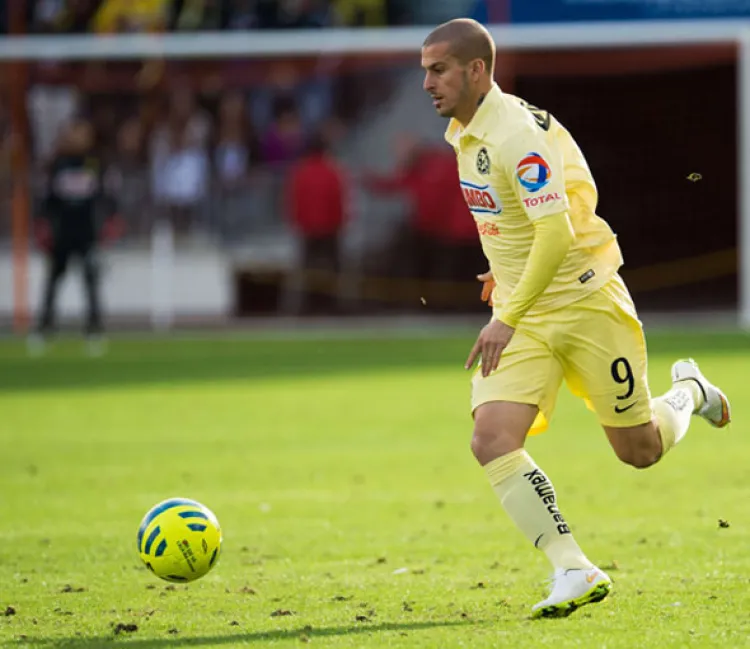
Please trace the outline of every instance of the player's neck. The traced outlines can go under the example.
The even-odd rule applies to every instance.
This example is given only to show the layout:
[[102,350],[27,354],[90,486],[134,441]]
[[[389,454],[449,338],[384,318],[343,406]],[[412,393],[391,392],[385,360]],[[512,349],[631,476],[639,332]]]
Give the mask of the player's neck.
[[482,104],[485,100],[487,95],[491,89],[491,82],[479,89],[479,93],[468,103],[466,109],[460,113],[456,114],[455,118],[460,123],[462,128],[466,128],[472,120]]

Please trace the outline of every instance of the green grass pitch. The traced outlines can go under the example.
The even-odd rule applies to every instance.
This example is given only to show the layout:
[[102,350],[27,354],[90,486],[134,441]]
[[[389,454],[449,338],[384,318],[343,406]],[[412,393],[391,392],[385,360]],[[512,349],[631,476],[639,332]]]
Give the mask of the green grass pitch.
[[[476,332],[439,337],[319,340],[225,338],[115,340],[107,358],[88,359],[77,341],[60,342],[45,358],[30,361],[17,341],[0,344],[0,645],[15,647],[301,647],[623,647],[750,647],[750,440],[745,424],[750,416],[750,338],[734,334],[650,334],[650,372],[652,392],[667,390],[670,363],[678,356],[692,355],[733,400],[734,422],[730,430],[716,431],[697,419],[683,443],[660,464],[643,472],[618,464],[592,414],[563,389],[550,432],[529,441],[528,449],[557,485],[561,508],[588,555],[616,579],[614,595],[563,620],[530,621],[530,607],[545,594],[548,563],[510,524],[470,454],[469,375],[462,367]],[[224,527],[223,555],[205,579],[183,587],[160,582],[141,567],[134,544],[137,525],[149,506],[172,495],[195,498],[213,509]]]

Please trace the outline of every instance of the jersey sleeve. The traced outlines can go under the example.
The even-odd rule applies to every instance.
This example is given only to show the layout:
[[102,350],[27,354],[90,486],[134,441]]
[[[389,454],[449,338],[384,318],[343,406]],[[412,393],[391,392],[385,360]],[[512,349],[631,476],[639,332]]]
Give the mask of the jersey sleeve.
[[534,239],[523,274],[501,311],[498,318],[510,326],[515,327],[553,280],[571,245],[574,235],[568,215],[564,212],[533,221],[535,232]]
[[505,172],[524,213],[532,221],[543,217],[568,211],[569,207],[568,199],[565,191],[564,160],[562,152],[548,131],[535,125],[521,131],[506,144],[504,155],[505,165]]

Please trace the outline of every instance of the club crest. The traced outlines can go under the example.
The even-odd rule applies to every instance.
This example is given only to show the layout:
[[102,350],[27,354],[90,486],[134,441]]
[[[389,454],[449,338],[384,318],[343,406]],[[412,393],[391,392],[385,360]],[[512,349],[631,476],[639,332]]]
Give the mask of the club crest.
[[491,163],[489,155],[487,149],[483,146],[478,153],[476,162],[477,170],[480,174],[485,175],[489,175],[491,168]]

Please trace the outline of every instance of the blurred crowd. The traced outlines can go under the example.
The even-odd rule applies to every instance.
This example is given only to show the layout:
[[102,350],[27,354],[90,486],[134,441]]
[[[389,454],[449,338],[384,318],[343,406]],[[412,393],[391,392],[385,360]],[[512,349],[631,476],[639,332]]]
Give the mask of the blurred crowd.
[[[129,221],[131,235],[147,235],[152,220],[168,213],[179,235],[209,230],[211,214],[229,209],[230,215],[220,214],[224,222],[232,220],[234,212],[242,212],[244,222],[277,210],[278,184],[283,181],[289,168],[301,159],[315,138],[323,140],[329,148],[335,145],[344,125],[332,107],[337,83],[329,78],[262,85],[251,90],[238,87],[202,92],[186,77],[171,78],[167,87],[141,93],[85,93],[72,86],[34,86],[28,99],[33,174],[43,185],[44,172],[58,152],[60,139],[68,122],[82,117],[92,125],[96,137],[92,152],[100,161],[108,184],[116,194],[121,215]],[[231,198],[232,207],[222,203]]]
[[[425,6],[435,4],[440,0],[25,0],[21,6],[25,9],[25,31],[32,33],[107,33],[307,28],[345,26],[381,26],[411,24]],[[507,6],[504,0],[472,0],[465,3],[464,14],[483,22],[507,20]],[[0,3],[0,32],[8,32],[11,11],[7,0]]]
[[32,0],[27,3],[27,23],[31,32],[42,33],[109,33],[220,30],[276,29],[342,26],[376,26],[398,24],[409,21],[409,0]]
[[[85,122],[92,130],[92,142],[86,154],[101,171],[102,188],[124,226],[125,242],[147,243],[157,220],[169,220],[179,244],[220,241],[223,246],[242,246],[276,232],[294,231],[300,253],[299,263],[305,280],[341,275],[342,234],[357,215],[362,199],[402,199],[403,219],[380,248],[368,248],[361,270],[426,281],[455,279],[467,265],[478,272],[476,231],[459,190],[454,160],[448,146],[429,147],[401,133],[394,142],[391,174],[374,173],[368,160],[344,163],[348,135],[356,130],[395,90],[401,65],[351,57],[277,59],[44,62],[32,65],[26,99],[33,219],[42,219],[51,170],[59,163],[71,126]],[[410,0],[37,0],[27,3],[29,31],[39,33],[107,33],[382,25],[409,21]],[[8,85],[0,95],[0,242],[9,240],[12,168]],[[429,296],[428,286],[414,287],[418,296]],[[322,296],[335,292],[328,286],[314,303],[323,305]],[[309,285],[303,295],[315,293]]]

